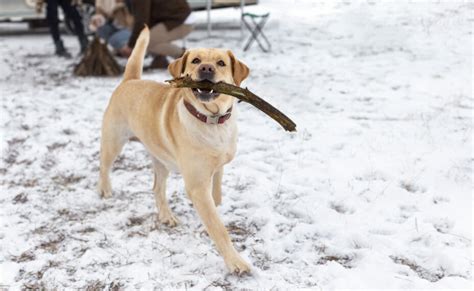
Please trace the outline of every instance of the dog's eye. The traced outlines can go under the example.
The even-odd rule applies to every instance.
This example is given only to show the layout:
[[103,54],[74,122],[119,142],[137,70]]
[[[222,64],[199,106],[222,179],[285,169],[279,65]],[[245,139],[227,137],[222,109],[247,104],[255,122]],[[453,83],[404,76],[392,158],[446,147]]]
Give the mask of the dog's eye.
[[192,61],[193,64],[198,64],[202,61],[198,58],[194,58]]
[[218,65],[222,67],[226,66],[226,63],[225,65],[224,61],[221,60],[217,62]]

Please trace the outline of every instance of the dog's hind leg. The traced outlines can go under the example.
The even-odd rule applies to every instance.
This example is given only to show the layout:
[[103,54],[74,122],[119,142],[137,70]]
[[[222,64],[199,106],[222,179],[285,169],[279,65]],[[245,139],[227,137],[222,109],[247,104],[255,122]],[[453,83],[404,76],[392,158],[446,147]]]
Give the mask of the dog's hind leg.
[[178,220],[174,217],[167,201],[166,194],[166,180],[168,176],[169,172],[166,168],[161,162],[156,159],[152,157],[154,172],[154,183],[153,190],[155,194],[155,200],[158,211],[158,221],[171,227],[178,225]]
[[222,200],[222,192],[221,188],[223,172],[223,167],[221,167],[214,173],[213,178],[213,185],[212,194],[214,202],[216,206],[220,205]]
[[102,129],[101,143],[100,154],[100,174],[98,186],[98,191],[101,197],[108,198],[112,196],[112,193],[110,179],[110,169],[115,159],[120,153],[124,145],[128,139],[123,128],[114,122],[109,122],[107,118],[107,113],[105,114]]

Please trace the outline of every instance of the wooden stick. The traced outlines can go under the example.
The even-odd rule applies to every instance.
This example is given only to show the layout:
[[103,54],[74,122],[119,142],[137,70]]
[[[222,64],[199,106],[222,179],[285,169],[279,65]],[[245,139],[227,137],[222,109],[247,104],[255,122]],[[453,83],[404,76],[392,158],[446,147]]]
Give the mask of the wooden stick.
[[254,106],[276,121],[287,131],[296,131],[296,124],[284,114],[267,102],[256,95],[246,88],[245,89],[223,82],[214,83],[209,81],[194,81],[188,76],[177,78],[165,81],[169,83],[174,87],[179,88],[193,88],[211,90],[224,94],[233,96],[240,100],[248,103]]

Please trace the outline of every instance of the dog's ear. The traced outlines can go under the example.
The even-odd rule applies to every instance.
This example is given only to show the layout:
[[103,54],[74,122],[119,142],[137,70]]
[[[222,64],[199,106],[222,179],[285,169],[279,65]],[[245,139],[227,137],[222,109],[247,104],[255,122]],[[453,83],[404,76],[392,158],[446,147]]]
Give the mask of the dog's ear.
[[240,86],[240,83],[245,79],[246,79],[249,74],[249,68],[243,63],[236,59],[236,58],[233,53],[229,50],[227,52],[231,60],[231,64],[233,77],[234,81],[237,86]]
[[186,51],[183,55],[183,56],[177,59],[168,65],[168,69],[169,73],[174,77],[172,78],[179,78],[181,75],[185,70],[187,58],[189,54],[190,53]]

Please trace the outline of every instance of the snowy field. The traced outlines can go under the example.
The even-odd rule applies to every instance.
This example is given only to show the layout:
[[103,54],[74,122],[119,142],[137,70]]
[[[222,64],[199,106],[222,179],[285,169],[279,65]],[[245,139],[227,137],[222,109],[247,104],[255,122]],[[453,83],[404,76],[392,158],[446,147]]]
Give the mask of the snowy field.
[[[204,31],[195,31],[187,42],[187,47],[224,47],[232,49],[251,69],[250,77],[244,84],[293,118],[298,126],[298,133],[289,134],[256,109],[244,103],[239,104],[239,139],[237,157],[225,168],[222,206],[218,209],[237,248],[253,267],[253,275],[242,277],[230,276],[185,194],[181,176],[171,175],[168,185],[170,205],[181,223],[176,229],[156,225],[151,162],[141,144],[128,144],[115,164],[112,175],[113,199],[100,200],[95,190],[98,175],[99,135],[103,110],[121,78],[76,78],[70,74],[77,59],[65,60],[50,56],[54,46],[47,34],[0,36],[1,151],[0,174],[0,285],[18,289],[22,287],[71,288],[134,288],[249,289],[410,288],[472,288],[472,193],[473,159],[472,34],[474,6],[472,2],[362,2],[276,1],[262,0],[260,5],[248,10],[271,11],[271,18],[265,30],[274,48],[270,54],[263,54],[255,47],[244,54],[239,30],[228,28],[213,31],[214,37],[209,39]],[[215,19],[237,24],[238,13],[233,9],[214,13]],[[144,78],[162,81],[170,77],[165,71],[146,72]],[[76,54],[78,48],[76,38],[66,37],[66,45]],[[197,21],[202,23],[205,14],[197,14]]]

